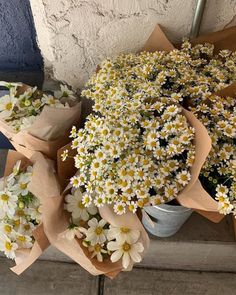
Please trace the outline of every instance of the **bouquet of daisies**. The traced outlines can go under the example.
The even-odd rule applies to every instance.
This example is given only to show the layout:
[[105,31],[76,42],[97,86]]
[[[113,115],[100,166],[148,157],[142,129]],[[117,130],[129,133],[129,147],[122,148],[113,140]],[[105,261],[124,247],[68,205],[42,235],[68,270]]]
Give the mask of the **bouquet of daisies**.
[[105,206],[99,210],[94,205],[86,207],[83,203],[83,198],[88,198],[87,194],[82,192],[81,189],[76,189],[72,188],[65,196],[65,208],[70,214],[68,229],[63,234],[64,237],[69,240],[75,239],[79,241],[83,248],[85,253],[96,267],[98,271],[103,270],[109,277],[123,269],[131,269],[134,263],[139,263],[142,259],[144,250],[148,245],[148,240],[147,235],[137,216],[130,213],[120,217],[114,214],[112,207]]
[[8,94],[0,98],[0,130],[12,143],[17,149],[24,153],[24,148],[35,151],[40,151],[50,157],[55,158],[57,149],[66,144],[67,142],[67,138],[66,134],[73,124],[77,125],[80,119],[81,104],[73,92],[66,87],[62,85],[60,90],[56,91],[52,94],[43,92],[34,87],[18,83],[13,83],[1,82],[0,85],[8,88],[9,92]]
[[0,249],[7,257],[15,260],[17,265],[12,270],[19,273],[37,258],[48,245],[47,239],[43,231],[42,220],[41,205],[39,200],[31,191],[30,185],[32,180],[33,170],[34,170],[33,165],[30,161],[20,154],[9,150],[7,158],[4,177],[0,179]]
[[[88,82],[82,95],[94,101],[93,110],[94,112],[87,117],[84,127],[78,130],[74,127],[71,132],[72,142],[71,148],[77,151],[74,156],[75,166],[78,171],[70,180],[72,186],[85,192],[82,202],[87,207],[94,205],[99,208],[106,204],[112,206],[115,213],[121,215],[127,212],[136,213],[138,209],[148,205],[157,205],[171,201],[177,198],[181,203],[187,193],[191,196],[193,190],[204,191],[198,182],[200,170],[211,148],[210,139],[204,126],[198,121],[196,117],[181,106],[184,96],[178,88],[173,86],[175,79],[181,79],[181,74],[187,70],[182,65],[186,58],[185,52],[181,50],[167,54],[163,51],[143,52],[139,54],[123,54],[113,59],[108,59],[101,63],[98,71]],[[66,160],[69,151],[65,149],[62,155],[63,160]],[[196,209],[203,209],[200,204]]]
[[199,98],[193,100],[191,108],[196,115],[205,125],[212,139],[212,149],[205,163],[201,172],[200,179],[207,192],[218,201],[218,206],[219,212],[225,215],[232,213],[236,216],[236,133],[236,104],[235,97],[236,83],[204,99]]

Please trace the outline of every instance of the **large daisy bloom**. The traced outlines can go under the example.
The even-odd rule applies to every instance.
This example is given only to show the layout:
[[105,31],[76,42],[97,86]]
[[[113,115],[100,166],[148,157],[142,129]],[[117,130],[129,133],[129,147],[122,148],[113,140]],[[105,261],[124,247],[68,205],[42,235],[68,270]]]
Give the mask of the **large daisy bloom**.
[[88,248],[91,253],[92,251],[92,256],[91,256],[92,258],[96,257],[99,262],[102,262],[103,261],[103,257],[102,254],[106,254],[108,252],[99,244],[97,244],[93,246],[89,246],[89,248]]
[[30,181],[30,174],[26,173],[22,174],[21,174],[18,181],[17,182],[11,189],[16,195],[20,195],[25,196],[29,193],[28,186],[28,185]]
[[18,245],[10,240],[6,235],[1,233],[0,236],[0,251],[3,251],[5,255],[9,258],[14,259],[15,257],[15,251],[18,247]]
[[72,213],[72,216],[74,220],[81,219],[86,222],[89,218],[90,214],[94,216],[97,212],[97,208],[95,206],[85,207],[85,205],[83,203],[83,196],[80,189],[77,189],[72,191],[72,194],[68,194],[65,198],[65,199],[67,203],[65,206],[68,211]]
[[2,190],[4,191],[0,191],[0,218],[5,218],[3,217],[7,216],[10,218],[12,218],[14,216],[15,210],[17,206],[17,200],[18,200],[17,196],[7,190]]
[[111,225],[110,226],[107,236],[108,240],[112,240],[115,239],[120,242],[122,243],[126,242],[131,243],[137,242],[140,236],[140,232],[141,231],[132,229],[125,227],[115,227]]
[[95,218],[93,218],[88,222],[89,228],[86,234],[86,240],[90,242],[92,246],[96,245],[97,244],[103,244],[107,239],[106,234],[107,236],[107,229],[104,229],[104,227],[107,223],[106,221],[102,219],[99,221]]
[[17,101],[16,98],[12,97],[8,95],[6,95],[0,98],[0,118],[3,119],[7,118],[11,115]]
[[111,261],[114,262],[119,261],[122,257],[122,265],[126,270],[132,261],[135,262],[140,262],[142,258],[140,254],[144,251],[144,247],[143,247],[142,243],[138,242],[137,243],[133,242],[133,243],[124,242],[116,241],[117,242],[112,241],[107,244],[107,246],[108,250],[113,251],[114,251],[111,256]]

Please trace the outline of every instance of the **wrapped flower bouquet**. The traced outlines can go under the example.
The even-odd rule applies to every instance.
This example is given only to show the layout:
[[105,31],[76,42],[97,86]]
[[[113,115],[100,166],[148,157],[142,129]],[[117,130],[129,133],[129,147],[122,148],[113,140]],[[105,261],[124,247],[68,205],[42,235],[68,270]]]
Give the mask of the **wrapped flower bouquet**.
[[1,86],[7,87],[10,93],[0,98],[0,131],[12,142],[13,146],[18,147],[24,154],[24,148],[34,151],[41,151],[51,158],[55,158],[57,150],[68,142],[66,134],[73,124],[77,125],[80,119],[81,104],[75,94],[65,86],[61,86],[61,91],[55,91],[53,95],[41,91],[34,87],[18,83],[14,83],[0,82]]
[[41,207],[40,201],[32,192],[30,185],[32,185],[32,176],[34,172],[34,167],[32,162],[19,153],[9,150],[7,158],[4,177],[0,179],[0,249],[8,258],[15,259],[17,266],[12,269],[16,272],[20,272],[28,266],[28,261],[31,260],[31,264],[36,259],[48,245],[48,241],[43,231]]

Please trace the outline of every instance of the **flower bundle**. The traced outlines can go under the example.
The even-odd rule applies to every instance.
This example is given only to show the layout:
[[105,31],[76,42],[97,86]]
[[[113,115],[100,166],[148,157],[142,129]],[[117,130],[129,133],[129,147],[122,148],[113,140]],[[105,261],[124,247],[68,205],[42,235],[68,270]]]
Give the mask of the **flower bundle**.
[[32,174],[32,166],[28,166],[25,170],[21,168],[21,161],[17,161],[11,174],[5,177],[0,180],[0,250],[3,251],[8,258],[15,259],[16,257],[15,251],[22,248],[27,249],[32,248],[34,240],[33,235],[34,230],[41,222],[41,217],[40,204],[37,198],[29,191],[28,186],[30,182]]
[[[52,94],[40,91],[36,87],[32,87],[19,83],[13,83],[1,82],[0,86],[8,87],[9,93],[0,98],[0,130],[12,143],[17,148],[20,146],[35,151],[41,151],[50,157],[55,158],[57,149],[66,144],[67,134],[72,125],[78,124],[80,118],[81,104],[73,92],[66,87],[62,85],[60,90],[56,91]],[[24,153],[24,148],[20,151]]]
[[122,265],[124,269],[127,269],[131,263],[140,262],[142,258],[140,254],[144,251],[144,246],[139,240],[141,234],[140,230],[127,227],[120,227],[112,225],[102,218],[95,206],[85,207],[82,201],[83,196],[81,190],[72,188],[71,193],[66,195],[65,199],[66,203],[65,207],[68,212],[71,212],[71,218],[68,230],[66,233],[66,237],[70,240],[76,237],[81,240],[84,247],[88,248],[91,258],[96,258],[98,262],[102,262],[105,260],[110,260],[114,263],[122,259]]
[[193,105],[191,109],[207,128],[212,140],[212,149],[201,172],[200,179],[207,192],[219,202],[218,206],[219,212],[226,215],[232,213],[236,216],[236,147],[235,143],[236,133],[236,107],[235,98],[230,96],[223,97],[216,95],[212,95],[205,100],[201,98],[194,100]]
[[[94,115],[89,115],[84,128],[77,131],[73,129],[71,135],[74,139],[71,147],[77,149],[77,154],[75,158],[75,166],[79,170],[78,174],[71,178],[71,184],[76,188],[80,188],[86,191],[83,197],[83,204],[88,207],[93,204],[99,207],[105,204],[113,204],[116,214],[122,214],[126,212],[126,208],[134,214],[139,207],[149,204],[157,205],[174,199],[178,194],[188,183],[190,179],[190,171],[194,158],[194,146],[192,142],[194,135],[194,130],[188,122],[182,111],[182,107],[169,103],[165,100],[156,102],[152,100],[148,103],[142,103],[141,97],[136,98],[137,106],[133,108],[125,106],[130,102],[123,102],[124,106],[120,106],[122,117],[108,111],[104,116]],[[135,99],[131,98],[130,104],[135,103]]]
[[5,120],[13,129],[16,132],[29,128],[35,121],[42,111],[45,105],[46,106],[58,108],[71,108],[67,101],[70,99],[74,100],[76,99],[73,92],[66,87],[68,86],[61,85],[61,91],[55,91],[53,95],[44,93],[35,87],[28,87],[21,84],[13,83],[1,82],[0,85],[8,88],[10,93],[0,98],[0,118]]
[[3,251],[7,257],[15,260],[16,264],[12,269],[15,273],[19,274],[31,265],[42,253],[49,245],[49,243],[44,231],[42,220],[43,214],[40,200],[34,192],[35,183],[33,185],[33,180],[35,172],[35,164],[36,158],[29,159],[18,152],[14,151],[8,151],[4,173],[4,177],[0,181],[0,251]]

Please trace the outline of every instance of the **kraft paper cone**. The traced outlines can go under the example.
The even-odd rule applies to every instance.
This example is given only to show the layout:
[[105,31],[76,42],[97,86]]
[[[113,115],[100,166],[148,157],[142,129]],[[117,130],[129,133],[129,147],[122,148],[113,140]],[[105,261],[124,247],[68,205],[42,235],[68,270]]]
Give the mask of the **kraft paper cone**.
[[206,43],[210,43],[214,45],[214,53],[216,54],[221,50],[227,49],[232,51],[236,51],[236,26],[234,26],[229,28],[221,30],[216,32],[203,35],[192,40],[190,41],[193,45]]
[[163,32],[160,25],[158,24],[157,24],[154,30],[151,34],[149,38],[142,49],[140,51],[154,52],[157,51],[166,51],[168,52],[174,50],[175,48]]
[[[44,107],[41,113],[37,118],[35,122],[28,128],[17,133],[2,119],[0,119],[0,130],[11,142],[16,148],[20,145],[20,146],[24,147],[33,151],[38,151],[44,153],[48,158],[56,159],[57,150],[66,144],[70,141],[69,136],[70,129],[73,125],[77,126],[80,122],[81,110],[81,102],[75,102],[69,99],[64,99],[70,106],[70,108],[54,108],[47,106]],[[18,88],[18,94],[22,93],[30,86],[24,85]],[[37,91],[42,94],[43,92]]]
[[[75,238],[72,240],[68,240],[63,234],[68,228],[70,215],[64,209],[64,195],[69,192],[71,188],[70,184],[61,196],[60,191],[60,187],[52,163],[48,161],[41,155],[37,154],[36,156],[37,160],[34,166],[34,172],[30,186],[30,190],[40,199],[42,206],[44,230],[51,244],[69,257],[93,275],[97,275],[104,274],[109,277],[112,278],[118,274],[122,269],[121,262],[113,263],[108,260],[101,263],[96,260],[91,258],[91,253],[89,253],[87,248],[82,245],[81,240]],[[123,224],[124,226],[131,223],[131,227],[141,229],[142,233],[142,238],[145,248],[147,248],[149,241],[146,233],[137,216],[130,214],[121,221],[116,221],[123,219],[123,217],[114,217],[110,215],[111,213],[109,210],[104,208],[102,215],[109,222],[111,217],[111,223],[115,225]],[[44,182],[44,186],[42,189],[39,185]]]
[[[74,239],[70,241],[61,234],[67,230],[69,223],[68,215],[64,208],[64,196],[60,195],[60,187],[52,163],[52,162],[47,161],[42,155],[36,154],[37,160],[35,166],[34,172],[30,186],[30,190],[40,199],[42,206],[44,230],[51,244],[79,264],[90,273],[94,275],[106,274],[111,277],[120,271],[121,267],[119,263],[113,263],[108,266],[106,262],[100,263],[95,259],[91,259],[86,251],[88,250],[83,247],[78,239]],[[44,182],[44,187],[39,185]]]
[[[201,169],[211,149],[211,140],[206,129],[202,123],[189,111],[183,109],[183,112],[191,126],[195,128],[195,136],[194,140],[195,148],[195,159],[192,167],[191,168],[191,179],[187,186],[182,191],[177,198],[177,201],[183,206],[195,210],[199,213],[203,215],[207,218],[214,222],[218,222],[225,217],[218,212],[218,204],[204,189],[198,179]],[[206,212],[209,211],[209,214]]]
[[236,95],[236,82],[233,83],[227,87],[215,93],[215,95],[222,97],[228,97],[226,96],[235,97]]
[[[16,257],[15,261],[16,265],[15,267],[11,268],[12,271],[19,275],[31,265],[42,253],[49,245],[49,242],[46,236],[44,231],[43,224],[41,224],[33,231],[33,235],[35,239],[35,241],[32,248],[30,249],[20,249],[16,250]],[[5,169],[4,176],[5,177],[11,174],[14,166],[19,159],[21,162],[21,169],[26,169],[29,165],[33,165],[33,161],[30,160],[18,152],[10,150],[8,152]],[[33,174],[34,172],[34,165],[33,167]],[[29,189],[31,192],[30,188]]]
[[[11,144],[15,147],[16,150],[27,156],[27,154],[29,150],[33,152],[33,151],[40,152],[47,156],[47,157],[56,161],[58,148],[62,147],[63,146],[69,142],[70,140],[69,136],[70,132],[69,131],[63,136],[62,136],[55,140],[51,141],[47,141],[39,139],[33,136],[26,132],[21,132],[13,136],[12,140],[10,140]],[[25,143],[18,143],[22,141],[23,138],[24,142]]]

